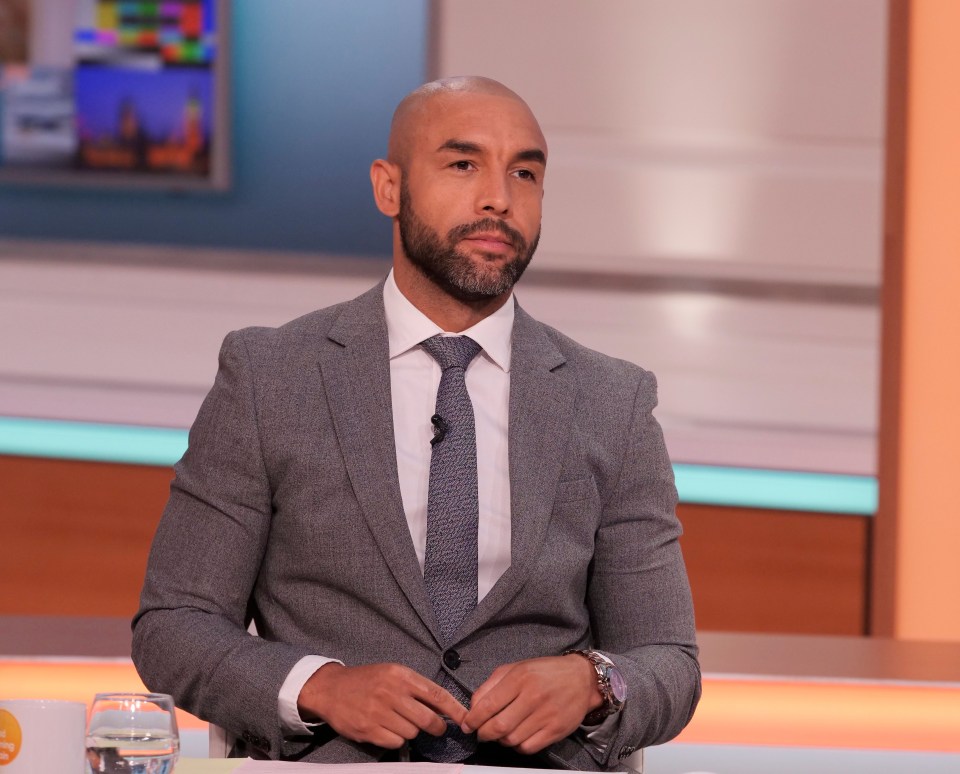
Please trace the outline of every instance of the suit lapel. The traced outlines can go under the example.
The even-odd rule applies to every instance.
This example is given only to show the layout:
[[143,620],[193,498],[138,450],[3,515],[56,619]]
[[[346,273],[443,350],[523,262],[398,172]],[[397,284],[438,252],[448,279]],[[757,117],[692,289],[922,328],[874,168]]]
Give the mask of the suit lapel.
[[398,480],[391,400],[388,337],[383,306],[382,284],[347,305],[327,336],[339,346],[322,348],[320,366],[329,399],[329,407],[354,493],[389,568],[414,609],[431,632],[437,637],[437,625],[432,607],[427,596],[403,508]]
[[[411,605],[439,643],[437,622],[425,588],[402,505],[396,463],[390,383],[388,338],[380,285],[346,306],[327,336],[339,346],[322,348],[320,366],[335,427],[354,493],[388,566]],[[511,565],[459,629],[462,636],[476,629],[504,607],[522,588],[535,563],[546,535],[573,416],[576,387],[569,371],[561,368],[565,360],[542,326],[517,307],[513,333],[509,417],[509,463],[511,486]]]
[[517,307],[514,325],[510,379],[509,432],[509,462],[511,497],[511,565],[464,623],[462,632],[475,630],[501,609],[520,591],[537,559],[549,524],[565,451],[572,425],[576,388],[570,370],[562,368],[566,359],[547,335],[543,326]]

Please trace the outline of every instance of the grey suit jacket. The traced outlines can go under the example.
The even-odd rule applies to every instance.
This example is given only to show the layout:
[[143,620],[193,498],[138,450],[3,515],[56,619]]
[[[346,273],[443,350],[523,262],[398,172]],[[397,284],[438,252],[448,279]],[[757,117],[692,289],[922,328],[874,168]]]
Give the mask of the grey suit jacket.
[[[293,665],[308,653],[336,657],[348,664],[401,662],[434,680],[443,670],[471,691],[500,664],[590,646],[608,653],[626,677],[629,693],[614,739],[601,754],[574,733],[545,752],[553,766],[593,770],[615,768],[636,748],[669,740],[688,723],[700,695],[700,682],[691,600],[680,549],[672,470],[653,411],[657,399],[654,377],[640,368],[584,348],[517,309],[513,337],[509,428],[512,528],[511,566],[463,624],[452,647],[462,660],[457,670],[448,669],[402,507],[393,438],[387,334],[380,286],[352,301],[315,312],[276,329],[254,328],[228,334],[221,351],[219,372],[190,432],[189,449],[177,465],[169,501],[154,540],[134,633],[133,658],[149,689],[173,694],[180,706],[229,730],[269,756],[323,762],[376,761],[385,751],[341,738],[326,726],[310,738],[283,738],[277,710],[278,691]],[[246,634],[248,620],[255,620],[260,638]]]

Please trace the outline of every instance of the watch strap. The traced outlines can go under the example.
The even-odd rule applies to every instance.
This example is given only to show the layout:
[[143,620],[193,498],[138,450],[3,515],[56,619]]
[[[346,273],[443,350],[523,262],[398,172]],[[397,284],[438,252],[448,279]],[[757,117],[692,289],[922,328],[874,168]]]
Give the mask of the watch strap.
[[594,668],[597,678],[597,685],[603,701],[600,707],[593,710],[585,716],[583,723],[587,725],[598,725],[611,715],[619,711],[622,707],[622,703],[617,700],[612,689],[608,669],[615,668],[613,662],[601,653],[588,649],[571,649],[564,652],[563,655],[574,654],[580,655],[587,659]]

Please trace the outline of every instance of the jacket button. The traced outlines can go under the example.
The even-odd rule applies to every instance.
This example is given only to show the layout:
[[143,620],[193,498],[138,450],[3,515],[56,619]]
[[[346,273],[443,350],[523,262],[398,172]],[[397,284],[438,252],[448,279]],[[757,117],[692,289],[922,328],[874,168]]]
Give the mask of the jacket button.
[[451,649],[444,652],[443,657],[443,662],[450,670],[457,670],[461,663],[461,658],[456,650]]

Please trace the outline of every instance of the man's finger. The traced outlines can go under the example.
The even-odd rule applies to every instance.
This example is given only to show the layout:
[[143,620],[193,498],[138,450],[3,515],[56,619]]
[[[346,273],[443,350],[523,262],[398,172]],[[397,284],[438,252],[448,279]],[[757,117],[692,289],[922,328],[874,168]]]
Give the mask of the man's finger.
[[531,735],[521,743],[515,746],[515,749],[522,754],[530,755],[539,752],[560,739],[564,738],[565,735],[550,734],[547,729],[540,729]]
[[450,718],[454,723],[461,724],[467,713],[467,709],[443,687],[418,675],[419,680],[415,690],[412,695],[418,700],[441,715]]
[[412,721],[401,712],[395,712],[391,716],[384,719],[380,726],[380,733],[398,737],[401,739],[396,746],[399,746],[404,741],[413,739],[419,734],[422,728],[419,724]]
[[471,706],[474,706],[477,702],[482,700],[486,695],[498,685],[509,672],[514,665],[512,664],[502,665],[494,670],[487,680],[479,686],[473,694]]
[[472,733],[505,707],[516,697],[517,693],[516,689],[511,689],[509,682],[504,683],[514,665],[510,664],[497,668],[485,682],[473,693],[470,710],[461,724],[462,730],[466,733]]
[[354,741],[368,742],[380,747],[388,749],[399,749],[408,741],[405,737],[383,728],[380,728],[376,733],[371,735],[369,739],[358,739]]
[[441,715],[421,701],[412,697],[408,697],[397,711],[416,729],[412,735],[406,735],[407,740],[415,737],[417,732],[421,730],[435,736],[441,735],[446,730],[446,723]]

